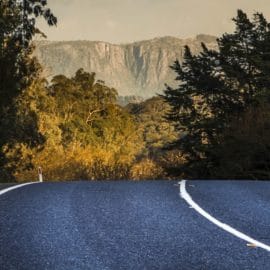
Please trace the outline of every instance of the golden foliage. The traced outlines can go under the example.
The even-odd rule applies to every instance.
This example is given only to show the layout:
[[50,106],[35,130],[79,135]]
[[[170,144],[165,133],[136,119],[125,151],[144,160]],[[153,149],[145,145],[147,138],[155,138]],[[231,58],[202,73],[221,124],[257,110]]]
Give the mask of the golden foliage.
[[[148,152],[145,148],[154,147],[157,154],[164,142],[169,140],[170,136],[173,132],[168,125],[162,118],[164,113],[159,113],[160,105],[165,106],[161,99],[155,99],[147,102],[144,117],[148,120],[143,124],[135,119],[136,115],[116,104],[116,90],[106,87],[103,83],[95,82],[95,73],[89,74],[80,69],[73,78],[67,78],[63,75],[55,76],[50,87],[45,80],[37,80],[18,97],[18,106],[22,122],[31,123],[32,117],[35,117],[38,131],[44,140],[43,144],[28,144],[18,143],[4,149],[5,155],[9,160],[8,166],[15,169],[14,176],[17,181],[36,181],[38,177],[38,167],[42,168],[44,181],[96,180],[108,180],[131,179],[135,180],[148,179],[163,179],[166,175],[161,165],[164,160],[152,160],[147,158]],[[152,122],[148,125],[150,117]],[[158,127],[161,121],[162,127]]]
[[146,158],[136,163],[132,166],[132,167],[130,171],[130,178],[134,180],[142,180],[161,179],[163,176],[164,178],[164,171],[162,167],[154,161],[148,158]]

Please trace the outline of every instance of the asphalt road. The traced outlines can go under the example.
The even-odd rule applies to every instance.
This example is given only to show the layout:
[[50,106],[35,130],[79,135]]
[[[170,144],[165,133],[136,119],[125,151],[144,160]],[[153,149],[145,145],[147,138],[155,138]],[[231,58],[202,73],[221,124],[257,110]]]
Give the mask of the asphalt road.
[[[58,269],[154,269],[191,270],[196,269],[215,270],[270,269],[270,253],[260,248],[248,248],[246,242],[217,227],[194,210],[180,197],[177,182],[92,182],[46,183],[30,185],[11,191],[0,196],[0,269],[23,269],[27,270]],[[187,183],[187,190],[196,202],[215,217],[258,240],[269,245],[270,225],[270,182],[236,182],[192,181]]]
[[0,183],[0,190],[6,189],[6,188],[17,185],[16,183]]

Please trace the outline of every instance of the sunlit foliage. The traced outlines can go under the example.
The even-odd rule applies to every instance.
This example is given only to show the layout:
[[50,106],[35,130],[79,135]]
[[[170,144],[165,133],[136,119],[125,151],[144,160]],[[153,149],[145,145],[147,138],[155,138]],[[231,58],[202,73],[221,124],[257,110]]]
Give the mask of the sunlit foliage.
[[20,115],[27,119],[28,115],[23,113],[30,109],[37,115],[38,131],[44,137],[45,142],[42,146],[34,147],[28,147],[24,144],[18,144],[5,154],[10,157],[18,157],[17,151],[21,152],[21,159],[16,161],[18,168],[14,174],[19,181],[36,179],[36,171],[40,165],[43,169],[45,178],[52,180],[125,179],[129,178],[129,169],[135,160],[137,154],[141,151],[143,144],[142,138],[137,131],[137,125],[132,116],[116,103],[117,93],[115,89],[107,87],[104,82],[96,81],[94,73],[88,73],[78,69],[74,77],[70,78],[61,75],[54,77],[50,85],[45,81],[40,80],[35,82],[20,96]]

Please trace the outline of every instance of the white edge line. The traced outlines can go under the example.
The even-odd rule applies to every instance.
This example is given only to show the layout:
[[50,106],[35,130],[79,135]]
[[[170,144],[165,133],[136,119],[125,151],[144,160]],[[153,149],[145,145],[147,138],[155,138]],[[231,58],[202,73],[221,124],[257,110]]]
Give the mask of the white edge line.
[[15,189],[17,189],[24,186],[39,183],[37,182],[28,182],[30,183],[26,183],[13,186],[10,187],[2,190],[0,190],[0,196],[6,193]]
[[239,238],[246,241],[247,242],[252,244],[257,247],[259,247],[268,251],[270,251],[270,246],[267,245],[252,238],[237,230],[226,224],[221,222],[212,216],[200,207],[197,203],[193,201],[192,197],[189,194],[186,189],[186,184],[187,180],[183,180],[179,182],[180,188],[180,194],[183,199],[195,210],[200,214],[213,223],[222,229]]

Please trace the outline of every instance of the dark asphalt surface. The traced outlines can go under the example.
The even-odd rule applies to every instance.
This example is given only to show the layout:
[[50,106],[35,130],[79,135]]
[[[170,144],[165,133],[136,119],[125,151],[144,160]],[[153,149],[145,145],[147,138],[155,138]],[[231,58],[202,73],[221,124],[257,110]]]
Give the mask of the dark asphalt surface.
[[202,206],[209,213],[219,220],[230,225],[234,228],[270,246],[270,182],[262,181],[215,181],[211,182],[207,181],[192,181],[188,182],[187,189],[189,193],[198,204]]
[[[0,197],[0,269],[23,269],[27,270],[58,269],[155,269],[190,270],[194,269],[217,270],[236,270],[249,269],[270,270],[270,253],[259,248],[248,248],[245,242],[220,229],[201,216],[188,206],[184,200],[179,197],[179,187],[175,186],[176,182],[157,182],[92,182],[46,183],[30,185],[8,192]],[[256,183],[244,182],[235,182],[232,187],[229,183],[221,182],[204,181],[198,182],[193,181],[187,183],[188,190],[196,201],[205,209],[229,222],[234,222],[237,229],[243,229],[253,237],[264,237],[269,228],[270,215],[269,210],[269,196],[270,183],[256,185]],[[234,206],[228,208],[231,200]],[[234,220],[240,215],[239,221]],[[247,209],[243,214],[242,209]],[[250,218],[245,218],[246,213]],[[257,206],[255,200],[259,201]]]
[[18,184],[19,183],[0,183],[0,190],[2,190],[7,188]]

